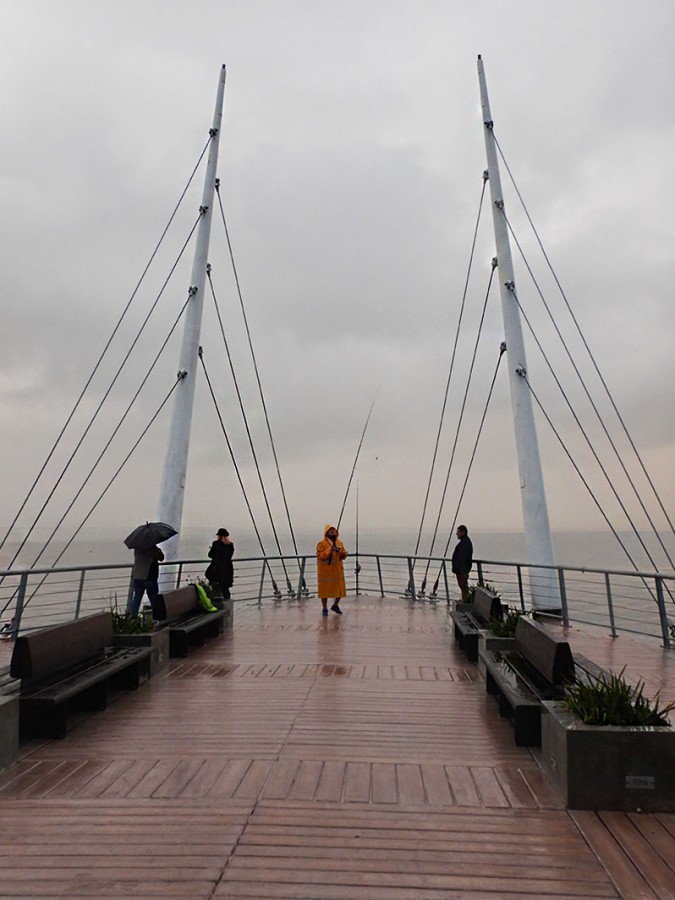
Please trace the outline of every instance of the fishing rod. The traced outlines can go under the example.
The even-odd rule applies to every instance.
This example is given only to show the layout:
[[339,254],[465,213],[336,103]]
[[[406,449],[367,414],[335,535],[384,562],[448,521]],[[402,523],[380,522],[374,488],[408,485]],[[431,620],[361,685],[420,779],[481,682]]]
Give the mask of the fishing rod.
[[345,508],[356,467],[364,439],[379,390],[378,388],[368,413],[358,446],[351,472],[349,478],[345,495],[336,527],[338,531]]

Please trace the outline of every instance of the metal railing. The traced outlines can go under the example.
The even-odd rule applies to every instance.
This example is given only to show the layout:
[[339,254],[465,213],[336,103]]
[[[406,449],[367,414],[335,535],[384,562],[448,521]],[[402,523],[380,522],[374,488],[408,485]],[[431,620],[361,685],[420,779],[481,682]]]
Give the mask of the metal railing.
[[[643,572],[534,565],[518,562],[476,560],[472,574],[475,582],[492,586],[509,606],[523,610],[529,608],[530,589],[535,586],[540,596],[547,568],[556,571],[560,609],[553,612],[564,622],[599,627],[616,636],[621,632],[652,638],[669,649],[675,641],[675,573]],[[131,564],[0,571],[0,624],[5,626],[5,636],[80,617],[107,608],[126,609],[131,589]],[[403,596],[412,602],[451,603],[460,598],[449,559],[366,553],[346,559],[345,572],[348,595]],[[316,568],[313,554],[300,556],[252,557],[236,560],[233,599],[243,603],[296,602],[316,595]],[[179,586],[202,578],[208,559],[186,559],[161,567],[161,583]],[[428,581],[438,587],[427,592]]]

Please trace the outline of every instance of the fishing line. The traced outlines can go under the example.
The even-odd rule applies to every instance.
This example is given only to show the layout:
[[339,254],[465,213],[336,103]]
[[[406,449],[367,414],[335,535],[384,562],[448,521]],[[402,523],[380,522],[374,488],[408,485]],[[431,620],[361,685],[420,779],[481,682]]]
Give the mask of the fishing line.
[[204,156],[212,140],[212,135],[208,140],[202,151],[194,168],[145,267],[110,336],[72,409],[36,477],[6,533],[0,542],[1,551],[57,448],[87,391],[116,335],[157,254]]
[[354,461],[348,482],[347,487],[341,509],[336,528],[339,532],[339,528],[344,511],[355,470],[368,426],[375,403],[380,388],[378,387],[368,413],[357,449]]

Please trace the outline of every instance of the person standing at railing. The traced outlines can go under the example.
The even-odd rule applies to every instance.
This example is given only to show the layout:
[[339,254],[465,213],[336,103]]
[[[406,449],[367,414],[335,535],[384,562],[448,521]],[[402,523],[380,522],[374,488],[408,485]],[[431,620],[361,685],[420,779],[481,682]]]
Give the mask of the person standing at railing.
[[234,545],[230,538],[228,530],[220,527],[217,532],[216,538],[208,552],[208,556],[212,561],[206,569],[205,576],[209,582],[216,590],[221,592],[224,599],[230,600],[230,589],[233,584],[234,574],[233,561]]
[[327,602],[329,597],[335,598],[331,610],[340,616],[342,612],[339,606],[340,599],[346,595],[346,590],[343,561],[348,555],[336,528],[328,524],[324,528],[324,539],[317,544],[316,554],[317,560],[317,579],[318,583],[317,592],[322,604],[322,616],[328,616]]
[[153,612],[154,619],[155,600],[159,593],[158,579],[159,575],[159,562],[164,561],[164,554],[158,546],[139,548],[134,549],[134,564],[132,572],[133,590],[130,608],[131,616],[138,616],[143,593],[147,593]]
[[468,528],[464,525],[458,525],[456,532],[458,543],[453,552],[451,563],[452,572],[454,573],[461,593],[462,600],[466,601],[468,594],[468,579],[469,573],[472,567],[473,555],[473,546],[468,534]]

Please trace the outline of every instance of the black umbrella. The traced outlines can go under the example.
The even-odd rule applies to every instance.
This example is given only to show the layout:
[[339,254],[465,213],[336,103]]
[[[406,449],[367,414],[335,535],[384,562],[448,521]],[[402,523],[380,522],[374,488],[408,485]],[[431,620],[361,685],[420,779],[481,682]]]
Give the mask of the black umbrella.
[[157,544],[167,540],[178,533],[172,526],[161,522],[147,522],[135,528],[125,539],[124,544],[130,549],[149,549]]

